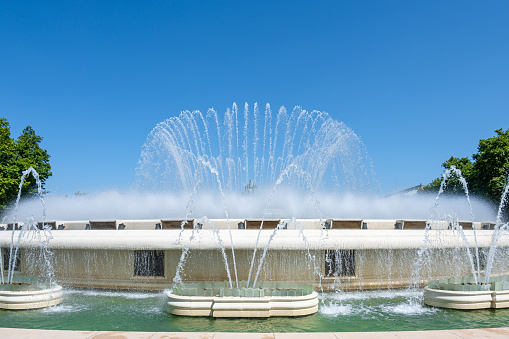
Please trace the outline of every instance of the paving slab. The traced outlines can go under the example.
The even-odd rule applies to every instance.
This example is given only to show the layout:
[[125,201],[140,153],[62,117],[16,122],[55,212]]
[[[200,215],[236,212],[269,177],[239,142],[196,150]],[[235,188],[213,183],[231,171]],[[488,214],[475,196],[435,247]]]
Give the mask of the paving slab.
[[399,339],[396,335],[391,332],[334,332],[334,335],[339,339],[347,339],[351,338],[362,339]]
[[301,339],[315,338],[324,339],[337,339],[337,338],[333,333],[329,332],[306,332],[302,333],[275,333],[275,339],[294,339],[292,338]]
[[62,338],[95,339],[228,339],[232,338],[247,339],[275,339],[298,338],[341,339],[353,338],[358,339],[414,339],[427,338],[454,339],[485,338],[490,339],[509,338],[509,328],[503,328],[474,329],[454,330],[430,331],[374,332],[333,332],[279,333],[250,333],[218,332],[214,333],[210,332],[131,332],[109,331],[76,331],[0,328],[0,338],[5,339],[58,339]]
[[466,339],[473,338],[477,339],[482,338],[486,338],[495,339],[500,338],[500,339],[504,338],[505,339],[509,338],[509,331],[505,328],[490,328],[486,329],[474,329],[452,330],[448,331],[455,334],[460,338],[464,338]]
[[457,334],[452,333],[447,330],[433,330],[431,331],[411,331],[391,332],[399,339],[426,339],[430,338],[451,339],[460,339]]
[[209,332],[158,332],[153,335],[150,339],[205,339],[210,339],[214,338],[215,333]]
[[90,338],[91,339],[149,339],[153,337],[156,333],[157,332],[131,332],[111,331],[99,331]]
[[213,339],[235,339],[239,338],[244,339],[275,339],[275,337],[274,333],[232,333],[220,332],[216,332],[214,335]]
[[6,338],[13,339],[37,339],[65,339],[72,338],[83,339],[87,339],[91,338],[95,334],[99,332],[95,331],[74,331],[52,330],[43,330],[8,328],[0,328],[0,336],[2,339]]

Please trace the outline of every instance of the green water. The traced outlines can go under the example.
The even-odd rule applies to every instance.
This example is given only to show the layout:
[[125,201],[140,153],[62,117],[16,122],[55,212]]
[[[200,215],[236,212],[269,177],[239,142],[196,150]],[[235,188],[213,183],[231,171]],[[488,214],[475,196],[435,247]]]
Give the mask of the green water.
[[165,309],[166,296],[162,291],[158,293],[65,289],[63,303],[57,306],[39,310],[17,311],[0,310],[0,327],[36,328],[45,329],[121,331],[193,331],[222,332],[234,331],[249,332],[382,331],[424,330],[497,327],[509,326],[509,309],[493,310],[461,311],[439,309],[426,306],[421,303],[422,292],[410,292],[405,290],[363,291],[336,293],[322,293],[318,313],[309,316],[293,318],[245,319],[216,319],[172,316]]

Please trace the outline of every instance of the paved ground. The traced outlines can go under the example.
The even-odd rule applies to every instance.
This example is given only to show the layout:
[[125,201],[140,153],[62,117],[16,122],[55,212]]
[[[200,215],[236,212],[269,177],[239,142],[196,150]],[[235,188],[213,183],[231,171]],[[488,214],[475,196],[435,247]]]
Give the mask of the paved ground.
[[337,339],[351,338],[360,339],[398,339],[409,338],[413,339],[438,338],[443,339],[474,338],[509,338],[509,327],[503,328],[481,329],[430,331],[375,332],[334,332],[317,333],[313,332],[301,333],[220,333],[192,332],[128,332],[98,331],[75,331],[43,330],[0,328],[0,338],[58,339],[63,338],[94,339],[136,339],[140,338],[161,339],[176,339],[180,338],[203,339],[228,339],[232,338],[249,339],[282,339],[293,338],[302,339],[306,338]]

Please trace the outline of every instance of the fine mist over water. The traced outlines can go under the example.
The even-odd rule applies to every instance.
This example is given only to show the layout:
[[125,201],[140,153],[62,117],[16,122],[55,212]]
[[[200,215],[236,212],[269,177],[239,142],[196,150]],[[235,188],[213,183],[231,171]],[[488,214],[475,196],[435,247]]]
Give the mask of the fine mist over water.
[[[142,148],[137,170],[137,190],[128,192],[115,191],[77,196],[46,195],[46,220],[165,219],[196,218],[273,218],[278,219],[301,218],[326,219],[429,219],[436,202],[436,194],[398,194],[386,197],[378,197],[379,186],[369,154],[360,138],[343,122],[334,120],[325,112],[305,110],[297,106],[291,111],[282,106],[274,113],[268,103],[263,109],[256,103],[250,107],[247,103],[241,109],[235,103],[222,114],[211,108],[204,113],[197,110],[187,111],[158,123],[148,135]],[[471,220],[467,197],[441,196],[434,218]],[[39,199],[21,201],[15,221],[24,221],[28,218],[42,220],[42,208]],[[474,221],[495,221],[495,212],[490,205],[481,200],[472,198]],[[13,222],[14,213],[12,209],[3,221]]]
[[[378,197],[371,195],[355,195],[351,194],[337,195],[325,192],[317,192],[314,196],[284,189],[278,191],[269,199],[272,192],[261,190],[252,195],[225,193],[224,198],[217,192],[200,192],[194,196],[189,194],[151,193],[130,192],[126,193],[110,192],[80,196],[68,196],[49,195],[45,197],[47,221],[55,220],[160,219],[199,218],[203,217],[214,218],[226,218],[225,205],[229,218],[275,218],[279,219],[300,218],[326,219],[331,218],[354,219],[414,219],[425,220],[429,218],[435,203],[436,196],[432,194],[417,194],[412,196],[400,195],[385,197]],[[464,220],[471,220],[466,197],[443,197],[438,204],[437,217]],[[26,199],[20,203],[16,220],[22,222],[31,217],[39,221],[42,217],[42,209],[40,199]],[[482,200],[473,198],[472,205],[475,221],[495,221],[496,211],[487,203]],[[11,210],[3,222],[12,222],[13,214]]]

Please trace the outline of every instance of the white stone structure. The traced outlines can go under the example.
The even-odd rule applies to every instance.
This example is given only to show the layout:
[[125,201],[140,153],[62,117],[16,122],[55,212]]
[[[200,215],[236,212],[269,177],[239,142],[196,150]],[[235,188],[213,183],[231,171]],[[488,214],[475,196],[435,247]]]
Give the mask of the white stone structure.
[[439,290],[426,287],[424,293],[424,303],[428,305],[443,308],[467,310],[495,308],[505,308],[509,307],[509,290],[495,291],[473,291],[465,292],[461,291]]
[[0,309],[19,310],[42,308],[56,305],[62,302],[63,293],[61,286],[55,284],[55,286],[48,288],[38,290],[16,291],[4,291],[0,290]]
[[[233,261],[228,224],[232,230],[231,237],[235,253],[239,280],[247,280],[254,248],[258,238],[254,270],[278,223],[285,228],[277,231],[271,242],[259,275],[259,280],[307,283],[326,290],[334,287],[343,289],[400,287],[409,285],[412,280],[412,269],[418,260],[419,250],[425,246],[429,248],[426,259],[431,263],[423,267],[422,276],[437,278],[470,274],[470,265],[466,253],[464,240],[458,232],[449,230],[446,223],[432,225],[443,230],[431,230],[425,243],[424,220],[379,220],[301,219],[294,221],[273,219],[264,221],[263,229],[259,235],[261,220],[245,219],[217,219],[202,223],[191,218],[181,231],[182,219],[170,220],[50,221],[54,230],[48,246],[54,253],[52,260],[55,271],[55,278],[61,285],[105,288],[162,290],[172,286],[183,247],[188,246],[190,250],[182,266],[186,282],[210,282],[227,280],[225,265],[220,249],[218,235],[224,245],[231,274],[234,280]],[[477,243],[482,249],[490,246],[493,232],[490,223],[466,223],[464,234],[470,245],[475,244],[472,226],[476,228]],[[29,262],[30,242],[22,238],[20,245],[20,274],[38,275],[38,268]],[[5,231],[0,231],[0,247],[6,252],[12,239],[8,224],[3,224]],[[502,237],[498,243],[502,257],[509,247],[509,237]],[[505,265],[495,265],[493,274],[504,274]]]
[[304,296],[266,297],[216,297],[194,296],[180,296],[169,292],[168,295],[169,300],[168,305],[169,312],[175,315],[192,316],[233,317],[254,317],[265,318],[277,316],[291,317],[309,315],[317,312],[318,308],[318,294],[316,291]]

